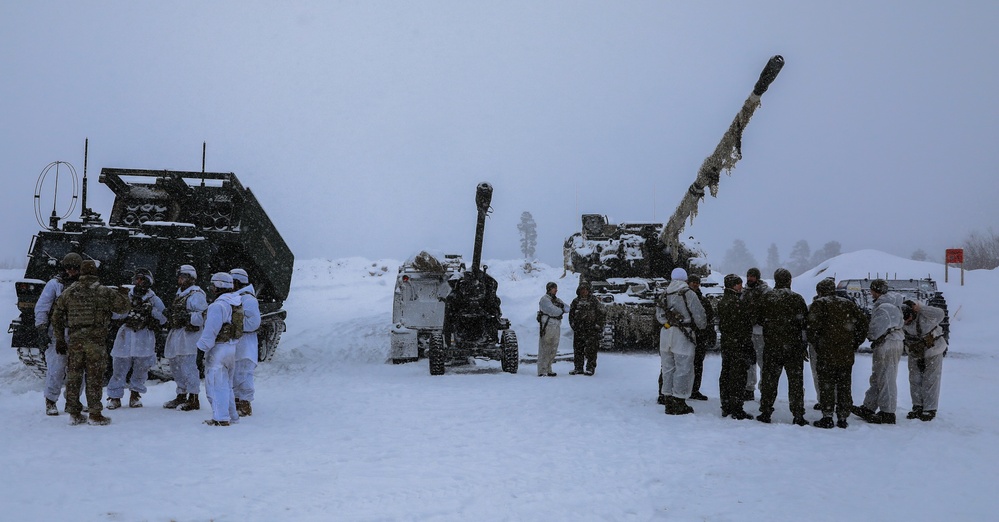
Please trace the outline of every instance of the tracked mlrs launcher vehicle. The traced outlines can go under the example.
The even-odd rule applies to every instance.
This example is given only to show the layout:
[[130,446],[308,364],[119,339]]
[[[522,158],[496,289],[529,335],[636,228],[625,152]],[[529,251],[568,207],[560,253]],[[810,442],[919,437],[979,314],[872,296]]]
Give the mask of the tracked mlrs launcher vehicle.
[[[115,199],[106,224],[96,212],[86,208],[86,173],[83,185],[83,208],[80,221],[65,221],[60,228],[56,217],[31,239],[24,279],[15,283],[20,316],[11,322],[12,344],[22,361],[40,375],[45,375],[44,347],[40,347],[35,325],[35,305],[46,282],[58,273],[60,262],[67,253],[75,252],[84,258],[100,261],[98,276],[104,285],[123,285],[131,283],[135,270],[142,268],[150,270],[154,280],[153,289],[168,307],[177,291],[177,267],[186,264],[196,267],[199,287],[207,288],[212,273],[239,267],[247,271],[259,302],[262,319],[258,334],[258,361],[265,361],[273,355],[285,326],[286,311],[281,307],[289,292],[294,256],[252,192],[241,184],[234,173],[200,172],[104,168],[98,179],[114,193]],[[169,378],[169,367],[161,361],[151,372],[152,377]],[[161,358],[167,331],[164,326],[157,334],[157,353]]]
[[482,243],[486,216],[489,210],[493,188],[487,183],[482,182],[477,186],[475,199],[478,213],[472,265],[454,284],[453,290],[445,300],[443,332],[431,335],[428,353],[430,375],[443,375],[446,366],[468,364],[472,358],[487,358],[501,361],[502,371],[517,374],[519,363],[519,354],[516,334],[510,327],[510,321],[502,317],[497,281],[486,273],[486,267],[481,264]]
[[722,169],[730,173],[741,156],[741,135],[760,102],[761,97],[783,67],[784,59],[778,55],[769,60],[753,90],[713,153],[703,161],[696,177],[667,223],[635,223],[609,224],[605,216],[594,214],[582,215],[582,230],[566,239],[564,246],[565,269],[580,274],[580,281],[590,281],[595,296],[606,304],[607,320],[601,343],[601,350],[628,349],[658,349],[658,325],[655,319],[655,301],[668,284],[671,271],[677,267],[684,268],[690,274],[709,276],[710,268],[703,253],[695,242],[680,240],[687,220],[696,216],[699,202],[703,200],[706,188],[716,197]]

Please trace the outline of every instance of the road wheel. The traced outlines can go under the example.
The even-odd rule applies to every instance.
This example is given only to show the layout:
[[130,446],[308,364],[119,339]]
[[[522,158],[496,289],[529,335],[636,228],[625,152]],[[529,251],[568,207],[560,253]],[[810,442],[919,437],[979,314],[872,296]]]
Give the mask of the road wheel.
[[501,338],[502,352],[501,364],[503,372],[512,373],[517,373],[519,365],[519,351],[517,339],[515,332],[511,330],[504,330]]
[[445,372],[445,353],[443,335],[439,333],[435,333],[431,335],[430,344],[428,351],[429,367],[430,375],[443,375]]

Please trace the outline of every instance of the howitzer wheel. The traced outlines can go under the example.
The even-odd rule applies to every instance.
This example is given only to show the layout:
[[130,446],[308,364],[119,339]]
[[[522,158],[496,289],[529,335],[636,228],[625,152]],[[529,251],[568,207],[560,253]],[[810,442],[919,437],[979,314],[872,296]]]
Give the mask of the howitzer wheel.
[[615,332],[613,324],[605,324],[601,336],[599,344],[599,351],[612,351],[616,349],[614,336]]
[[435,333],[431,335],[428,351],[429,367],[430,375],[443,375],[445,372],[445,352],[443,336],[441,333]]
[[515,332],[511,330],[506,330],[502,332],[501,341],[502,353],[501,366],[503,371],[509,373],[517,373],[519,365],[519,350],[517,338]]
[[44,351],[36,347],[18,347],[17,350],[19,359],[37,376],[41,378],[45,377],[47,365],[45,359]]

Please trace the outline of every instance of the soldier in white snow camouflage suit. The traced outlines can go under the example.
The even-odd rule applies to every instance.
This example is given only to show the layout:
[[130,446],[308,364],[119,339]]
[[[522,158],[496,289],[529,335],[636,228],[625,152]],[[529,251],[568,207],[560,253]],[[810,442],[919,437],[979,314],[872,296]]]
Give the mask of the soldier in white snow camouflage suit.
[[200,379],[197,364],[197,350],[196,343],[201,334],[204,318],[203,313],[208,307],[205,292],[195,284],[197,273],[192,265],[182,265],[178,271],[178,290],[169,311],[170,330],[165,343],[164,355],[170,362],[171,373],[176,384],[176,398],[163,404],[164,408],[188,411],[200,409]]
[[241,268],[235,268],[230,271],[236,294],[240,296],[243,312],[243,333],[236,343],[235,368],[233,379],[233,390],[237,411],[240,416],[248,416],[252,415],[251,403],[254,399],[254,371],[257,365],[258,355],[258,337],[257,332],[261,323],[259,304],[252,284],[250,284],[247,272]]

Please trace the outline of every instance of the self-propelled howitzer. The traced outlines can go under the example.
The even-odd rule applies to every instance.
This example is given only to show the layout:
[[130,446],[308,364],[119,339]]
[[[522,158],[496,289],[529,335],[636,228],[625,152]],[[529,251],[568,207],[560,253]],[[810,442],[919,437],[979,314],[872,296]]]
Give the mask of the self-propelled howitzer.
[[[605,350],[628,348],[656,349],[658,342],[658,325],[654,316],[655,297],[668,283],[669,275],[674,268],[681,267],[689,273],[704,276],[711,274],[704,254],[696,243],[680,240],[687,220],[696,216],[699,202],[705,197],[705,188],[715,197],[722,170],[730,171],[741,158],[741,140],[743,131],[760,103],[761,98],[783,67],[784,59],[778,55],[769,60],[752,91],[712,154],[705,159],[694,181],[687,190],[668,223],[609,223],[605,216],[598,214],[583,214],[581,231],[567,238],[564,246],[565,268],[579,274],[581,280],[590,282],[595,296],[607,305],[607,320],[601,346]],[[711,282],[704,282],[701,288],[708,294],[712,292]]]

